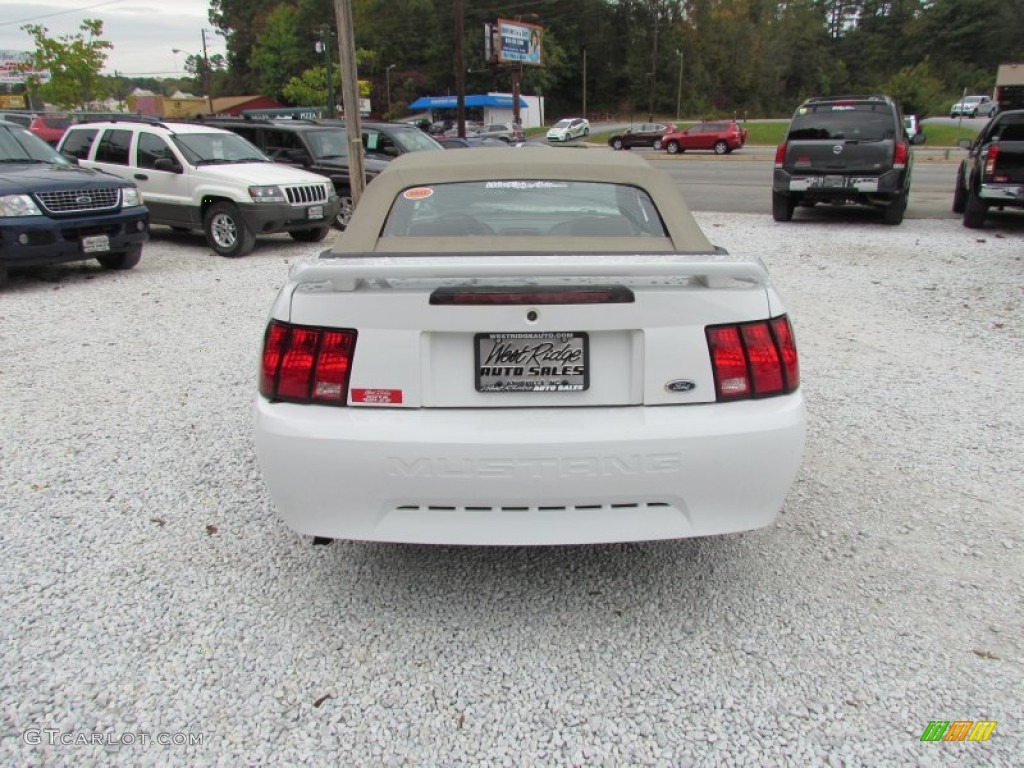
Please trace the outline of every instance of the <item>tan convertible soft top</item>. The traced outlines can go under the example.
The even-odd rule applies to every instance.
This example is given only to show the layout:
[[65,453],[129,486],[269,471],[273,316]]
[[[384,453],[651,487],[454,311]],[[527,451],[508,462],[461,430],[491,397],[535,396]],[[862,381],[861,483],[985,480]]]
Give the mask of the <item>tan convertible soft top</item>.
[[[413,152],[398,157],[368,186],[345,232],[336,239],[331,253],[340,255],[400,250],[412,253],[481,251],[484,247],[502,251],[561,252],[587,249],[621,252],[665,251],[705,253],[714,249],[695,221],[674,181],[665,173],[653,167],[641,158],[600,148],[558,148],[526,146],[514,149],[496,148]],[[405,188],[476,180],[555,180],[604,182],[634,186],[647,191],[662,216],[669,238],[617,238],[481,236],[401,238],[389,238],[387,243],[379,242],[379,236],[393,201]]]

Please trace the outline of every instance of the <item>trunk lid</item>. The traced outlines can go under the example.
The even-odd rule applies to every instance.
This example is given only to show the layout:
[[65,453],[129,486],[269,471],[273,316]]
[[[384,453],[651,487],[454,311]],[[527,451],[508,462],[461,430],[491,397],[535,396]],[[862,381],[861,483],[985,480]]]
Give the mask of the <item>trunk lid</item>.
[[572,256],[480,255],[322,258],[315,263],[296,266],[275,307],[275,318],[301,325],[355,329],[357,336],[351,371],[349,405],[389,407],[476,408],[651,405],[714,402],[715,387],[704,327],[769,318],[775,301],[764,265],[757,259],[740,259],[721,252],[697,255],[665,254]]

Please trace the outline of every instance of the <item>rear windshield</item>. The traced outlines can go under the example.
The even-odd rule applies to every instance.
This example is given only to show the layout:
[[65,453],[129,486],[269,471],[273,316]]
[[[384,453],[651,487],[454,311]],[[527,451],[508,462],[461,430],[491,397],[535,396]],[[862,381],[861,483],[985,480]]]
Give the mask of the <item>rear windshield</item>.
[[56,129],[65,129],[71,125],[70,119],[57,117],[46,117],[41,120],[46,127]]
[[841,139],[863,141],[878,141],[897,138],[891,107],[885,104],[867,103],[825,103],[801,107],[792,120],[788,136],[789,140],[832,140]]
[[403,190],[392,205],[382,233],[386,237],[443,237],[469,235],[620,237],[666,237],[665,229],[657,210],[647,193],[636,187],[611,183],[550,180],[489,180],[413,187]]

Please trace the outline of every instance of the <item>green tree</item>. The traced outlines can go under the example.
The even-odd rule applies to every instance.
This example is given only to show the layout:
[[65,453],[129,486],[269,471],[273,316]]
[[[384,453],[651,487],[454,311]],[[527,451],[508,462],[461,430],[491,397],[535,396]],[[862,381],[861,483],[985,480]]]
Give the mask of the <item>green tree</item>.
[[48,71],[50,80],[44,83],[38,75],[29,75],[27,82],[30,91],[43,100],[54,104],[63,109],[85,108],[90,102],[107,97],[112,92],[113,84],[99,74],[113,45],[102,39],[103,21],[96,19],[84,19],[80,25],[78,33],[49,37],[49,31],[45,26],[30,24],[20,27],[33,38],[35,49],[29,56],[30,66],[37,71]]
[[945,100],[943,82],[933,75],[930,61],[926,60],[914,66],[903,68],[888,79],[882,86],[882,90],[900,103],[905,114],[916,114],[920,117],[924,117],[936,110],[944,111]]
[[[304,71],[297,77],[292,78],[282,89],[284,100],[289,104],[301,106],[326,104],[327,90],[326,67],[313,67]],[[337,68],[332,68],[332,77],[336,99],[340,100],[341,86],[341,77]]]
[[305,38],[297,9],[281,4],[269,13],[266,19],[263,31],[258,35],[252,51],[251,64],[254,70],[259,73],[260,89],[264,95],[277,99],[284,98],[283,89],[289,81],[314,64],[316,55],[312,41]]

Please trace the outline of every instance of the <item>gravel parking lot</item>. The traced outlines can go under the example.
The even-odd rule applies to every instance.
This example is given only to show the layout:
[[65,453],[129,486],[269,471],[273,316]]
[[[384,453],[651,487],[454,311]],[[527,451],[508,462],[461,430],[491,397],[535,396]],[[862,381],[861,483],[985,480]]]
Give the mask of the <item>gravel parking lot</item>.
[[[795,320],[810,426],[804,465],[777,526],[745,535],[640,545],[533,549],[444,548],[342,543],[317,548],[276,520],[254,460],[251,432],[257,350],[269,305],[290,263],[322,249],[280,237],[259,240],[254,254],[235,261],[212,256],[199,238],[158,229],[136,270],[116,274],[84,263],[14,275],[0,295],[0,497],[0,763],[7,765],[768,766],[1019,765],[1024,749],[1024,234],[1020,229],[969,231],[953,220],[909,220],[897,229],[862,221],[772,223],[767,217],[705,213],[697,216],[714,241],[731,251],[762,253]],[[932,720],[997,720],[985,743],[921,743],[920,735]]]

